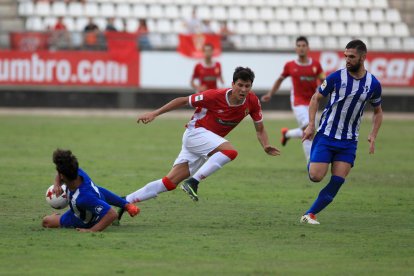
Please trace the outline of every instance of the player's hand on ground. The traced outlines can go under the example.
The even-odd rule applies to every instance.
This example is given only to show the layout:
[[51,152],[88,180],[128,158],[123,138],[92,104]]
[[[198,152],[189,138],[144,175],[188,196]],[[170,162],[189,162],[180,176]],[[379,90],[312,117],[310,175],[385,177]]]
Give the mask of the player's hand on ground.
[[89,229],[83,228],[77,228],[75,229],[79,232],[93,232]]
[[278,149],[275,147],[268,145],[267,144],[264,148],[265,152],[269,155],[274,156],[280,155],[280,153],[279,149]]
[[271,97],[269,94],[265,94],[261,97],[261,101],[263,102],[267,102],[270,101]]
[[149,113],[146,113],[142,115],[138,116],[137,121],[137,123],[140,123],[141,122],[145,124],[149,123],[155,119],[156,115],[152,112],[147,112]]
[[368,142],[370,143],[369,150],[369,154],[374,154],[375,150],[375,138],[371,135],[369,135],[368,138]]
[[302,138],[302,142],[304,142],[306,140],[312,140],[314,135],[315,129],[314,127],[310,126],[309,126],[304,130]]

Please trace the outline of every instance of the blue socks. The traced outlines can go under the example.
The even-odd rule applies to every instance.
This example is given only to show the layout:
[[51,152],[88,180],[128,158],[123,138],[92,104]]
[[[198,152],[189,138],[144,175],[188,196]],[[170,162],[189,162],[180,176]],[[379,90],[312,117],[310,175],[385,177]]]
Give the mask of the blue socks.
[[321,211],[328,205],[332,202],[337,193],[342,185],[345,181],[345,179],[341,177],[333,175],[332,174],[330,181],[320,192],[317,199],[316,200],[308,211],[306,211],[306,214],[310,213],[315,214],[319,213]]
[[124,208],[125,205],[129,203],[124,199],[110,191],[102,187],[98,187],[99,191],[104,197],[105,200],[108,204],[122,208]]

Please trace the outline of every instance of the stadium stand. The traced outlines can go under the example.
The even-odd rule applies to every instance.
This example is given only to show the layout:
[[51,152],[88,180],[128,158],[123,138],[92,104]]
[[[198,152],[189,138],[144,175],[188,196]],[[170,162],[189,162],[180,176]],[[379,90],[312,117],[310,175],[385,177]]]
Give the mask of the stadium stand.
[[[202,1],[198,0],[111,0],[87,0],[82,3],[75,1],[44,1],[21,0],[17,1],[3,1],[1,11],[7,17],[5,22],[13,21],[3,28],[0,42],[3,46],[8,43],[4,31],[43,31],[55,23],[58,16],[65,16],[64,21],[70,31],[81,32],[88,17],[93,17],[99,28],[104,29],[109,18],[115,17],[119,29],[131,32],[136,30],[138,19],[143,18],[147,19],[151,43],[154,47],[175,48],[178,40],[170,37],[183,31],[183,21],[191,16],[191,12],[195,8],[198,19],[209,19],[214,32],[219,32],[220,21],[227,21],[229,29],[234,33],[231,39],[236,48],[241,50],[272,49],[286,50],[291,48],[294,40],[298,35],[309,35],[315,49],[333,49],[342,48],[343,38],[362,37],[366,40],[369,47],[392,51],[405,51],[413,49],[414,9],[414,1],[398,0],[225,0]],[[10,24],[17,26],[12,29]]]

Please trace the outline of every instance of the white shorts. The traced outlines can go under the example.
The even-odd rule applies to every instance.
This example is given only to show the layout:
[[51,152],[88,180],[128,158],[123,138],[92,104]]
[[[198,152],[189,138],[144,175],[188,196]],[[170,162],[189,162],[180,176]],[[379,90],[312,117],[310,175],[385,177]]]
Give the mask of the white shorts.
[[204,163],[208,158],[208,154],[225,142],[227,142],[227,140],[220,136],[204,128],[200,127],[198,128],[190,129],[186,129],[183,135],[182,142],[182,149],[175,161],[173,166],[183,163],[188,163],[190,175],[193,175]]
[[293,111],[297,121],[300,128],[302,128],[306,127],[309,123],[309,106],[303,105],[293,106],[292,104],[292,109]]

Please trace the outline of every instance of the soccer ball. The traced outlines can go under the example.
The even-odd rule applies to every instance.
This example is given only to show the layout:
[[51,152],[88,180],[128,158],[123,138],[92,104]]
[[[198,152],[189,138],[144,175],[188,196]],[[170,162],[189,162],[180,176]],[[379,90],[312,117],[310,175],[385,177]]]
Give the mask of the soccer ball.
[[47,202],[52,208],[57,209],[62,209],[68,206],[69,202],[66,192],[66,186],[64,183],[62,186],[63,192],[60,196],[56,196],[56,195],[57,194],[53,193],[53,189],[54,185],[52,185],[47,189],[46,194],[46,200]]

